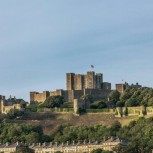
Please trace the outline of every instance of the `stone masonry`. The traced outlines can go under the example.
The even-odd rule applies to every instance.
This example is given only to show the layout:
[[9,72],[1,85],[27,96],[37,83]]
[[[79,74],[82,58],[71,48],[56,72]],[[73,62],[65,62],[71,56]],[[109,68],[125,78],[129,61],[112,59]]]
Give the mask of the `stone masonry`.
[[69,73],[66,74],[66,86],[67,90],[57,89],[59,90],[53,91],[44,91],[41,93],[35,92],[37,91],[30,92],[30,103],[39,102],[44,102],[48,96],[55,96],[60,95],[58,96],[63,96],[66,102],[73,102],[75,98],[76,99],[80,99],[83,95],[90,94],[91,94],[94,100],[96,100],[106,98],[111,91],[111,84],[107,82],[103,82],[103,74],[101,73],[96,73],[92,71],[90,71],[85,75],[81,74]]

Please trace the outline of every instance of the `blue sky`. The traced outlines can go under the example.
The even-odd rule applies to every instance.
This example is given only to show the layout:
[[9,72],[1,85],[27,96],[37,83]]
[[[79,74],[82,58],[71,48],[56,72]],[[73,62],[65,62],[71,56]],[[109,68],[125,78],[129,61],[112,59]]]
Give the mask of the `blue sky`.
[[8,96],[11,95],[29,101],[29,91],[37,91],[61,89],[61,88],[65,89],[65,72],[85,73],[91,70],[90,65],[92,64],[95,66],[94,71],[104,73],[104,81],[111,82],[113,87],[115,83],[123,82],[122,80],[132,83],[138,82],[144,86],[153,87],[153,1],[151,0],[143,1],[145,0],[93,0],[28,0],[0,0],[0,58],[0,94]]

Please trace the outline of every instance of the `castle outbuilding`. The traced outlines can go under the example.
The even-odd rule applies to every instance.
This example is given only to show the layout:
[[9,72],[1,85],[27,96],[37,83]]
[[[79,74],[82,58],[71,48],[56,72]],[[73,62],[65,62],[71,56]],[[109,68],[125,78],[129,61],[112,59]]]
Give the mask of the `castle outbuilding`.
[[6,114],[12,109],[24,110],[23,106],[21,106],[23,105],[19,103],[20,99],[16,99],[16,97],[12,98],[11,95],[9,99],[5,99],[5,96],[1,96],[0,94],[0,113],[5,114]]

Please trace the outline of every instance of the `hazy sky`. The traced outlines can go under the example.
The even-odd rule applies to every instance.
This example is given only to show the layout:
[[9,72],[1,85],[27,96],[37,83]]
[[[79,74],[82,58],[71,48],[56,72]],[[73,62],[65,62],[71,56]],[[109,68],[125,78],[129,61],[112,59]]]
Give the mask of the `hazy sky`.
[[8,96],[10,95],[25,99],[29,101],[29,91],[35,91],[52,90],[66,88],[65,81],[65,72],[85,73],[91,70],[90,65],[92,64],[95,66],[94,71],[104,73],[104,81],[111,82],[113,87],[115,83],[119,83],[123,80],[132,83],[138,82],[144,86],[153,87],[153,0],[21,0],[1,0],[0,3],[0,94]]

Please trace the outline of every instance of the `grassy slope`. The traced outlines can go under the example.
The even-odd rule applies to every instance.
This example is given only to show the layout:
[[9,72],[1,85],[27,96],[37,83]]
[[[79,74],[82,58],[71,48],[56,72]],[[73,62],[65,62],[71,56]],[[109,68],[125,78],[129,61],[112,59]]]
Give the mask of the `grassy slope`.
[[[112,115],[108,114],[102,114],[98,113],[92,114],[86,114],[79,116],[75,116],[71,113],[52,113],[48,112],[50,113],[26,113],[23,118],[22,120],[13,120],[10,122],[17,123],[27,123],[35,125],[40,125],[42,126],[45,133],[49,133],[58,127],[58,126],[63,124],[64,123],[68,123],[72,125],[78,126],[85,125],[89,126],[90,125],[96,125],[101,124],[106,125],[110,125],[116,121],[118,121],[123,125],[127,125],[130,121],[139,119],[138,118],[138,116],[121,118],[116,118]],[[148,117],[152,117],[150,116],[145,116]]]

